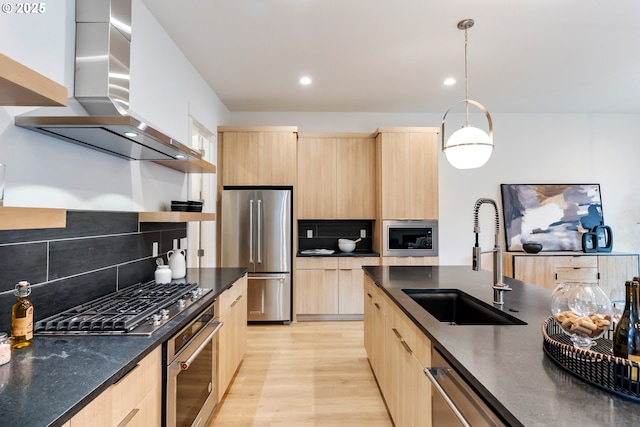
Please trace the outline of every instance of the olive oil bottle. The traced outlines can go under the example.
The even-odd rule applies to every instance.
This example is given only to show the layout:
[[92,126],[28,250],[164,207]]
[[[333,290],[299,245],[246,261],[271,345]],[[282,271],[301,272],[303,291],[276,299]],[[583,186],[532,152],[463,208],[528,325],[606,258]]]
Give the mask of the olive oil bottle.
[[33,304],[26,298],[31,294],[30,282],[22,281],[17,284],[14,292],[18,299],[16,303],[12,307],[12,348],[22,348],[30,345],[33,338]]
[[[639,278],[634,278],[634,280],[625,282],[625,292],[626,294],[624,310],[618,323],[614,331],[613,342],[613,352],[616,357],[628,359],[631,361],[640,363],[640,323]],[[637,383],[640,379],[639,374],[639,369],[634,366],[627,366],[622,369],[618,369],[619,372],[623,372],[627,378]],[[626,388],[630,385],[628,379],[619,384]]]

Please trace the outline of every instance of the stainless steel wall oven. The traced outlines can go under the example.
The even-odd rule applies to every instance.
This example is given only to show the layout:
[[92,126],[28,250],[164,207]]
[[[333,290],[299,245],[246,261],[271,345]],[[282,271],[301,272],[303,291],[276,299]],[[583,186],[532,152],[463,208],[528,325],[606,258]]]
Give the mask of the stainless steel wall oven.
[[164,399],[164,424],[168,427],[192,427],[205,426],[217,404],[216,375],[216,335],[222,324],[215,321],[214,305],[213,304],[170,339],[166,343],[164,359],[166,363]]
[[382,256],[438,256],[438,222],[435,220],[385,220],[383,223],[383,241]]

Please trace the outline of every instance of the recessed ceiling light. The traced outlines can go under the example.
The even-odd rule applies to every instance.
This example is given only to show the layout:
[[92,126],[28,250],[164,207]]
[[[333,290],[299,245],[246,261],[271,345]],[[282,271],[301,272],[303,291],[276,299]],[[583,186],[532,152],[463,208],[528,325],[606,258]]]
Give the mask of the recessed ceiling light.
[[301,85],[307,85],[311,84],[312,81],[310,77],[306,76],[302,77],[301,77],[299,81]]
[[453,78],[447,78],[446,80],[445,78],[444,85],[446,86],[450,86],[455,84],[456,82],[457,81]]
[[124,135],[130,137],[135,137],[139,135],[137,133],[128,131],[129,132],[125,132]]

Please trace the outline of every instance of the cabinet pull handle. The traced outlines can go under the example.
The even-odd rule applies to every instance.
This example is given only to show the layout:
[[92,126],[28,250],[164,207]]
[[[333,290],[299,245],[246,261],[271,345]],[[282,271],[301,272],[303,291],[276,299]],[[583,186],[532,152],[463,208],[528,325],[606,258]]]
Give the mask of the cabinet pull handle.
[[230,306],[230,307],[234,307],[239,301],[242,297],[243,296],[242,294],[238,296]]
[[402,341],[402,337],[400,333],[398,332],[396,328],[392,328],[392,330],[397,337],[398,338]]
[[374,306],[378,309],[380,310],[381,309],[379,305],[377,305],[379,304],[374,302]]
[[369,293],[367,293],[367,296],[370,298],[372,298],[372,295]]
[[140,410],[137,408],[133,408],[127,415],[117,426],[118,427],[125,427],[135,416]]
[[406,342],[407,341],[401,340],[401,343],[407,352],[411,354],[413,353],[412,350]]

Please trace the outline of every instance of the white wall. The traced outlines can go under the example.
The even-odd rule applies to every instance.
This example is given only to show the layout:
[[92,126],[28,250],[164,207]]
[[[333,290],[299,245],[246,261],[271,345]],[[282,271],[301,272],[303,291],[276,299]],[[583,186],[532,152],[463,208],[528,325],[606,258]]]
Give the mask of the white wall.
[[[605,223],[612,227],[614,238],[614,251],[638,253],[640,249],[640,196],[640,180],[634,176],[640,154],[637,137],[640,133],[640,115],[600,115],[494,114],[494,139],[496,146],[489,162],[482,168],[474,170],[458,170],[450,166],[441,152],[439,161],[440,225],[440,262],[444,265],[471,265],[471,248],[474,242],[473,225],[473,205],[479,197],[493,198],[501,205],[500,183],[599,183],[601,187]],[[300,132],[372,132],[380,126],[440,126],[442,114],[327,113],[232,113],[230,125],[297,125]],[[485,250],[493,247],[493,214],[490,207],[482,207],[480,211],[481,245]],[[485,261],[483,267],[490,268],[490,263]],[[504,245],[503,235],[499,241]]]
[[[77,209],[131,211],[151,211],[165,209],[171,199],[183,199],[187,194],[187,180],[185,174],[148,162],[128,161],[13,126],[13,116],[35,109],[31,108],[0,107],[0,162],[7,165],[5,206],[58,207]],[[215,134],[217,125],[228,118],[228,111],[159,26],[140,0],[133,1],[132,77],[131,105],[135,113],[171,136],[186,143],[189,139],[189,114]],[[75,48],[75,0],[60,0],[46,3],[46,13],[36,15],[0,14],[0,52],[18,61],[68,88],[69,96],[73,95],[74,58]],[[49,108],[39,110],[37,114],[48,114]],[[70,110],[67,114],[76,114]]]

